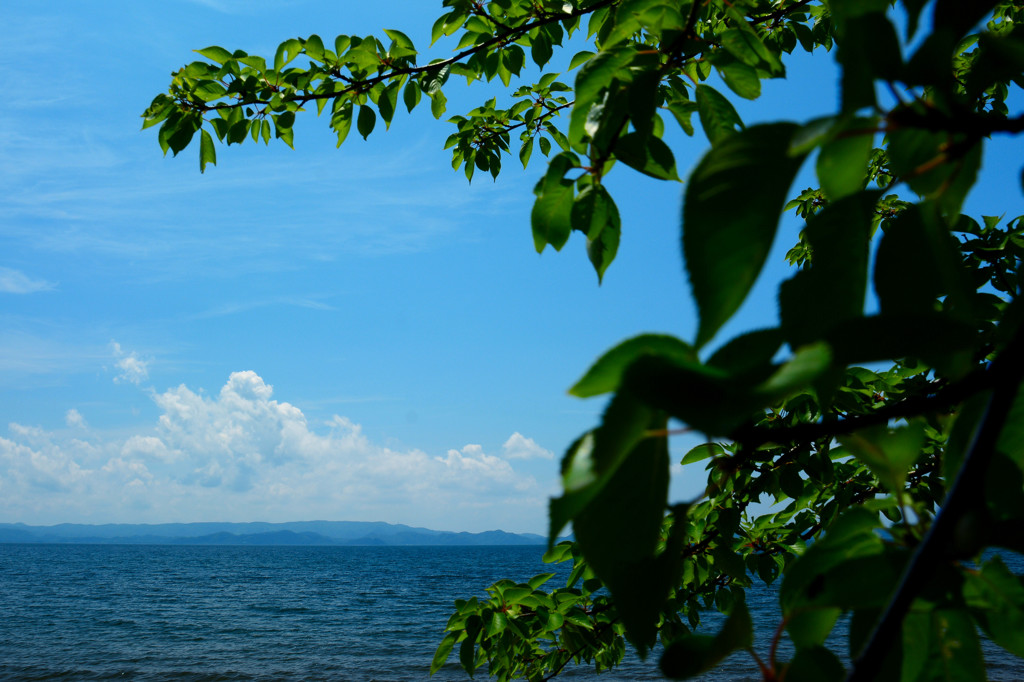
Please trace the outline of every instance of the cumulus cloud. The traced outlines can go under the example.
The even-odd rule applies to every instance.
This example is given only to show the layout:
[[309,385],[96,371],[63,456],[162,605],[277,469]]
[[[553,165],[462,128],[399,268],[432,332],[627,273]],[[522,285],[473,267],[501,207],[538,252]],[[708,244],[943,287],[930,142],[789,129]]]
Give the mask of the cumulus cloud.
[[47,281],[33,279],[18,270],[5,267],[0,267],[0,293],[26,294],[55,289],[55,284]]
[[126,354],[118,342],[111,342],[111,347],[119,373],[114,379],[115,383],[128,382],[137,385],[148,379],[148,369],[147,362],[139,358],[135,351]]
[[522,459],[537,458],[552,459],[555,454],[537,444],[533,439],[524,437],[520,432],[516,432],[502,445],[505,457],[511,459]]
[[75,428],[86,428],[86,422],[83,416],[79,413],[77,409],[73,408],[67,411],[65,415],[65,421],[67,426]]
[[[234,372],[213,396],[182,385],[151,395],[160,415],[150,427],[114,437],[89,430],[91,440],[11,423],[8,438],[0,438],[0,516],[41,524],[70,520],[97,521],[295,520],[316,518],[388,521],[466,530],[501,528],[509,530],[543,529],[549,488],[515,468],[509,459],[529,453],[537,457],[548,451],[516,432],[497,455],[473,443],[435,456],[418,449],[398,449],[373,442],[356,422],[340,415],[313,425],[294,404],[274,399],[273,387],[253,371]],[[67,424],[85,424],[77,410],[68,410]]]

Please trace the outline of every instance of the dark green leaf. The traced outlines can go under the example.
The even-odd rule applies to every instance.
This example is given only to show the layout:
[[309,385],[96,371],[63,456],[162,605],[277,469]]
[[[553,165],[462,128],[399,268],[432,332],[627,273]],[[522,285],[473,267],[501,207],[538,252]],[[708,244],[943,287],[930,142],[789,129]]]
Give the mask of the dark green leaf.
[[376,119],[376,114],[371,106],[361,105],[358,112],[357,119],[357,130],[365,140],[375,127]]
[[[574,518],[573,526],[577,541],[590,566],[611,592],[628,636],[641,652],[653,644],[657,624],[671,587],[673,556],[655,557],[667,502],[669,471],[667,436],[648,436],[637,442],[591,502]],[[664,431],[666,425],[664,418],[656,417],[645,425],[648,429]]]
[[984,661],[975,625],[965,610],[937,609],[931,612],[931,645],[925,666],[919,679],[936,680],[944,682],[959,682],[965,680],[982,680],[986,678]]
[[785,337],[791,344],[800,345],[824,338],[841,322],[862,315],[867,286],[870,234],[876,203],[880,196],[878,191],[866,191],[834,202],[811,219],[805,232],[805,240],[812,252],[812,265],[780,286],[780,317]]
[[785,675],[786,682],[840,682],[845,679],[846,673],[843,664],[837,656],[827,649],[821,646],[817,646],[810,648],[799,648],[786,670]]
[[810,607],[797,610],[790,614],[786,622],[786,630],[796,647],[800,649],[822,646],[835,624],[841,612],[840,608],[832,607]]
[[971,288],[959,259],[957,244],[942,222],[925,207],[914,205],[889,222],[879,246],[875,265],[874,284],[882,312],[899,314],[927,313],[935,310],[938,296],[948,296],[948,305],[958,312],[961,318],[969,316],[969,305],[967,301]]
[[789,157],[790,140],[798,127],[792,124],[772,124],[756,126],[723,139],[702,159],[690,179],[684,198],[682,237],[684,256],[700,318],[696,347],[706,344],[741,305],[757,277],[772,245],[780,214],[793,179],[803,160],[803,156]]
[[877,513],[862,507],[852,507],[835,522],[823,539],[813,544],[786,572],[780,591],[780,602],[785,614],[789,614],[798,608],[812,605],[821,594],[823,587],[823,576],[833,568],[853,558],[878,555],[883,551],[883,540],[873,531],[881,525]]
[[208,162],[216,165],[216,152],[213,140],[208,131],[202,129],[200,147],[200,172],[203,173]]
[[563,459],[561,469],[564,492],[562,496],[551,501],[549,541],[553,543],[567,523],[577,516],[597,495],[620,465],[645,438],[648,427],[656,415],[654,411],[628,394],[618,393],[612,400],[604,413],[601,426],[594,431],[587,433],[570,446]]
[[645,355],[654,355],[682,363],[697,363],[696,354],[692,347],[674,336],[650,334],[644,334],[625,341],[608,351],[597,360],[580,380],[568,392],[578,397],[590,397],[617,390],[625,370],[637,359]]
[[715,89],[704,84],[699,84],[696,88],[696,103],[700,120],[705,133],[712,145],[716,145],[743,127],[742,121],[730,102]]
[[587,121],[593,118],[591,109],[601,102],[603,93],[616,79],[628,74],[627,66],[632,62],[636,55],[636,50],[629,46],[623,45],[610,50],[601,52],[586,62],[577,75],[575,82],[575,102],[570,116],[569,139],[573,148],[580,152],[585,152],[586,148],[582,141],[590,135],[586,131]]
[[761,86],[760,79],[755,68],[739,61],[735,61],[726,65],[720,66],[722,77],[727,86],[738,95],[746,99],[757,99],[761,93]]
[[841,23],[838,60],[842,66],[842,112],[851,112],[876,105],[874,83],[875,79],[897,80],[902,72],[902,61],[898,36],[893,25],[886,17],[883,11],[865,11]]
[[964,598],[968,605],[977,609],[978,619],[987,635],[995,642],[1016,656],[1024,658],[1024,586],[1018,576],[1014,576],[998,556],[986,562],[982,567],[980,572],[967,571],[965,575]]
[[771,363],[784,341],[783,335],[779,329],[764,329],[737,336],[715,352],[707,361],[708,366],[724,370],[733,375],[740,375],[761,371]]
[[420,101],[422,96],[422,92],[417,80],[411,79],[406,85],[403,92],[403,99],[408,112],[411,112]]
[[875,118],[855,118],[837,128],[834,137],[823,145],[817,159],[816,169],[821,188],[829,199],[836,200],[862,190],[866,184],[868,165],[874,146],[874,132],[877,124]]
[[614,150],[616,158],[637,171],[658,179],[669,180],[678,180],[674,158],[670,149],[660,138],[650,136],[645,139],[638,133],[633,132],[619,138]]
[[385,120],[386,128],[388,128],[396,110],[400,83],[396,81],[388,85],[381,94],[377,102],[381,117]]
[[894,492],[903,491],[907,473],[913,463],[920,455],[925,439],[925,430],[923,422],[915,421],[904,427],[891,430],[884,426],[865,429],[846,436],[838,436],[839,441],[877,476],[880,482]]
[[431,676],[444,665],[458,637],[458,633],[454,632],[449,632],[444,637],[438,647],[432,659],[430,671]]
[[551,59],[553,52],[551,42],[546,32],[541,30],[531,44],[531,57],[537,66],[542,68]]
[[609,221],[596,237],[587,239],[587,254],[598,276],[599,284],[603,281],[603,275],[616,256],[621,234],[621,229],[616,208]]

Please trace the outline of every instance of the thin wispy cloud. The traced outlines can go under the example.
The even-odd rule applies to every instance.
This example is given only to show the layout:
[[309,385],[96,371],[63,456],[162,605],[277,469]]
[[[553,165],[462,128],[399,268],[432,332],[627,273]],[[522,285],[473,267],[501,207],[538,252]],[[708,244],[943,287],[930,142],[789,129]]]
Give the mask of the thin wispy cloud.
[[27,294],[56,289],[56,284],[44,280],[31,278],[19,270],[5,267],[0,267],[0,293],[23,294]]
[[228,316],[267,307],[276,306],[294,307],[329,312],[337,312],[337,308],[314,298],[308,298],[279,296],[267,299],[257,300],[240,303],[226,304],[194,315],[191,319],[204,319]]

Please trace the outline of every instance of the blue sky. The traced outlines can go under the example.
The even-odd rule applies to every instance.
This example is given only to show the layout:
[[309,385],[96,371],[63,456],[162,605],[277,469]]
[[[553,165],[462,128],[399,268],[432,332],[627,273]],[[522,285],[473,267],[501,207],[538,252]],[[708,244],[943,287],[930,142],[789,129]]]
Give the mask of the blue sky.
[[[438,5],[420,0],[392,2],[386,11],[361,3],[178,0],[144,3],[7,3],[0,7],[0,76],[7,85],[0,123],[0,425],[0,521],[33,523],[288,520],[379,520],[455,530],[545,531],[547,499],[557,492],[557,459],[574,438],[597,423],[604,401],[572,399],[565,391],[605,349],[634,334],[653,330],[692,338],[696,323],[678,247],[681,184],[657,182],[620,168],[608,180],[624,219],[621,253],[599,288],[578,236],[561,252],[534,253],[529,228],[532,185],[543,170],[538,153],[527,171],[510,157],[497,183],[480,176],[469,186],[441,148],[452,127],[421,109],[362,140],[354,132],[339,151],[324,119],[300,115],[293,151],[282,145],[218,148],[219,165],[199,175],[196,149],[163,158],[152,130],[140,132],[139,114],[195,49],[214,44],[268,55],[285,37],[405,31],[424,53]],[[767,84],[761,101],[736,103],[747,122],[780,119],[807,120],[835,108],[835,75],[830,56],[793,61],[790,81]],[[976,213],[1016,215],[1023,212],[1018,181],[1022,144],[1005,141],[987,148],[984,183],[967,207]],[[756,295],[721,336],[775,323],[774,290],[786,269],[777,263],[767,270]],[[683,174],[696,163],[706,142],[684,137],[669,118],[669,138]],[[470,109],[499,91],[451,83],[448,114]],[[698,469],[674,472],[673,494],[678,500],[699,491],[705,474]],[[800,225],[788,219],[775,249],[778,263]],[[680,436],[671,445],[679,458],[695,441]],[[814,184],[806,172],[793,191]],[[445,56],[450,46],[438,45],[429,54]]]

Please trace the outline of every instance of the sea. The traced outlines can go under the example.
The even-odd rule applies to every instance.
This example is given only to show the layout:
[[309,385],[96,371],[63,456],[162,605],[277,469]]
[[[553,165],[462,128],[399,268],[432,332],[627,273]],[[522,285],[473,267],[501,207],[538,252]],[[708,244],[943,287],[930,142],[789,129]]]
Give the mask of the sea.
[[[504,577],[524,582],[536,574],[558,570],[564,584],[565,567],[541,563],[541,547],[353,547],[0,544],[0,680],[180,680],[187,681],[274,680],[469,680],[453,658],[431,679],[428,668],[456,599],[485,594],[483,588]],[[780,617],[773,590],[755,587],[747,595],[757,635],[755,647],[765,655]],[[598,675],[588,665],[568,669],[558,678],[608,680],[659,679],[656,654],[642,661],[632,653],[619,669]],[[750,656],[740,651],[703,679],[709,682],[761,679]],[[989,680],[1024,680],[1024,663],[985,643]],[[835,649],[842,648],[844,624],[837,626]]]

